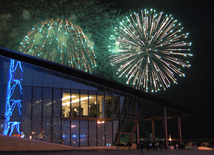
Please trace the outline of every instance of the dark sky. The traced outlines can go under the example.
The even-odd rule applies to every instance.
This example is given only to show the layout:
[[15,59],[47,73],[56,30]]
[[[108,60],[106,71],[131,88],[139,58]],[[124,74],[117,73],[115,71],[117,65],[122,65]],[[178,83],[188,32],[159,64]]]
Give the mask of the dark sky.
[[102,2],[113,2],[112,8],[121,9],[121,13],[129,12],[131,10],[137,11],[139,9],[147,9],[147,10],[151,8],[156,9],[156,12],[162,12],[162,10],[164,14],[170,14],[181,23],[184,28],[184,32],[189,32],[189,37],[188,41],[192,43],[191,51],[194,55],[193,57],[189,57],[189,59],[191,66],[189,69],[183,70],[186,76],[185,78],[178,78],[178,85],[173,84],[166,91],[162,91],[155,94],[164,98],[174,101],[198,111],[202,112],[204,115],[197,116],[193,116],[188,118],[184,118],[183,125],[184,130],[189,130],[193,134],[189,137],[206,138],[214,138],[214,134],[212,130],[214,126],[214,118],[213,114],[214,110],[213,98],[214,100],[213,81],[214,74],[213,67],[214,46],[213,39],[214,18],[213,11],[213,6],[212,1],[206,0],[201,1],[193,0],[114,0],[102,0]]

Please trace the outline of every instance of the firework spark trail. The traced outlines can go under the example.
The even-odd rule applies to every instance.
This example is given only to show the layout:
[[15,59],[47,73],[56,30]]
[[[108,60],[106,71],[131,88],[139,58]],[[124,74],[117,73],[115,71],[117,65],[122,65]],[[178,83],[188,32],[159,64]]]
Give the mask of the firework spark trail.
[[18,51],[34,56],[38,57],[55,62],[72,67],[83,70],[87,72],[91,72],[92,68],[96,66],[95,58],[95,54],[93,50],[93,45],[85,35],[82,30],[79,26],[74,26],[70,21],[57,19],[58,20],[51,19],[44,22],[37,23],[27,34],[22,41]]
[[190,34],[186,33],[180,33],[183,29],[180,23],[173,19],[172,15],[167,15],[163,16],[163,12],[157,14],[154,9],[149,11],[141,11],[140,15],[137,13],[130,14],[130,17],[126,16],[114,30],[115,34],[111,35],[110,39],[113,43],[109,47],[112,52],[111,59],[112,57],[111,64],[119,66],[117,70],[117,74],[119,74],[119,77],[123,76],[127,76],[127,84],[132,83],[135,88],[145,90],[147,93],[148,91],[155,92],[160,91],[160,87],[163,87],[164,90],[169,87],[172,82],[177,84],[177,80],[175,76],[185,76],[185,74],[181,71],[180,67],[190,67],[189,61],[185,61],[184,57],[193,55],[188,51],[190,51],[189,46],[191,46],[191,42],[187,43],[183,41]]

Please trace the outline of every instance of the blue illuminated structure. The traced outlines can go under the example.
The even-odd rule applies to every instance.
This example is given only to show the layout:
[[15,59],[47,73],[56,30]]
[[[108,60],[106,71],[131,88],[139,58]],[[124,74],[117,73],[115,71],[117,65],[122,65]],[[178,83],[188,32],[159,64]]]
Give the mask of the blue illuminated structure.
[[[21,122],[16,121],[12,121],[10,120],[16,105],[17,105],[20,117],[22,115],[21,110],[22,106],[21,102],[23,101],[20,99],[13,99],[14,92],[16,87],[19,87],[19,91],[22,97],[22,87],[21,83],[23,75],[23,70],[20,61],[16,61],[12,59],[10,59],[10,64],[8,76],[7,88],[6,97],[5,114],[4,129],[3,134],[6,135],[11,135],[13,132],[15,127],[16,129],[18,134],[20,134],[20,126]],[[17,68],[19,68],[21,72],[21,78],[16,79],[15,75]],[[10,134],[9,132],[10,129]]]

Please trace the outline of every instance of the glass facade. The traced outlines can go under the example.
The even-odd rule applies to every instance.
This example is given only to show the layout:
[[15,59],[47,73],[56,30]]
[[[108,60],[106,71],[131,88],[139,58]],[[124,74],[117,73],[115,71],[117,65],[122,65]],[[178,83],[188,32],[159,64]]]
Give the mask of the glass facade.
[[[90,75],[81,73],[69,68],[65,68],[62,66],[47,62],[35,60],[32,65],[25,57],[18,58],[26,62],[10,59],[11,55],[6,55],[9,57],[0,56],[0,132],[6,135],[19,136],[30,139],[65,145],[76,147],[109,146],[120,144],[126,145],[129,141],[139,143],[140,138],[151,140],[153,134],[151,121],[155,120],[159,124],[163,127],[163,120],[165,108],[167,111],[167,117],[180,116],[182,111],[176,110],[176,106],[169,106],[170,102],[123,85]],[[162,129],[156,131],[156,135],[161,138],[164,138]],[[45,65],[53,65],[53,69],[46,69],[50,67]],[[169,130],[170,134],[174,129],[170,126]],[[179,137],[175,133],[174,137]],[[96,80],[105,80],[103,82]]]
[[[11,116],[11,120],[21,121],[20,128],[21,135],[25,138],[66,145],[77,147],[98,146],[110,146],[115,145],[116,140],[116,136],[120,131],[120,125],[124,120],[121,116],[127,113],[127,105],[133,96],[111,89],[110,88],[76,78],[71,76],[65,75],[36,66],[22,62],[21,62],[23,71],[22,90],[23,92],[21,97],[19,93],[14,93],[14,97],[22,98],[22,107],[21,109],[22,115],[20,116],[17,111],[19,110],[15,107],[13,115]],[[4,116],[4,109],[6,97],[6,91],[8,79],[8,72],[10,64],[10,59],[4,57],[0,57],[1,69],[1,95],[2,95],[0,103],[3,108],[1,108],[1,116]],[[2,119],[1,122],[1,131],[3,130],[4,126]],[[14,130],[12,135],[19,134]]]

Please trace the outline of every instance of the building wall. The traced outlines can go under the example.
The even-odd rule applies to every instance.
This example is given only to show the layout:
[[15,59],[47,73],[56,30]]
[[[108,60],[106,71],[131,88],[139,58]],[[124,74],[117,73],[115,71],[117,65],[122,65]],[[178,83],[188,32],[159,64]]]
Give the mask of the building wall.
[[[16,105],[10,120],[20,122],[20,130],[23,137],[31,139],[38,140],[77,147],[81,146],[109,146],[115,144],[116,135],[119,133],[123,121],[129,105],[133,97],[125,93],[92,83],[70,76],[65,75],[22,62],[23,74],[18,67],[14,76],[18,78],[23,77],[21,82],[22,90],[22,94],[20,94],[19,87],[16,87],[13,94],[12,98],[22,98],[21,116],[19,113],[18,107]],[[1,125],[0,128],[1,134],[4,127],[3,118],[5,111],[4,107],[8,82],[8,72],[10,64],[10,59],[2,57],[0,59],[1,68],[0,73],[1,73],[0,86],[2,88],[0,92],[0,100],[1,108],[0,113],[2,117],[0,121]],[[12,134],[17,136],[18,132],[14,129]]]

